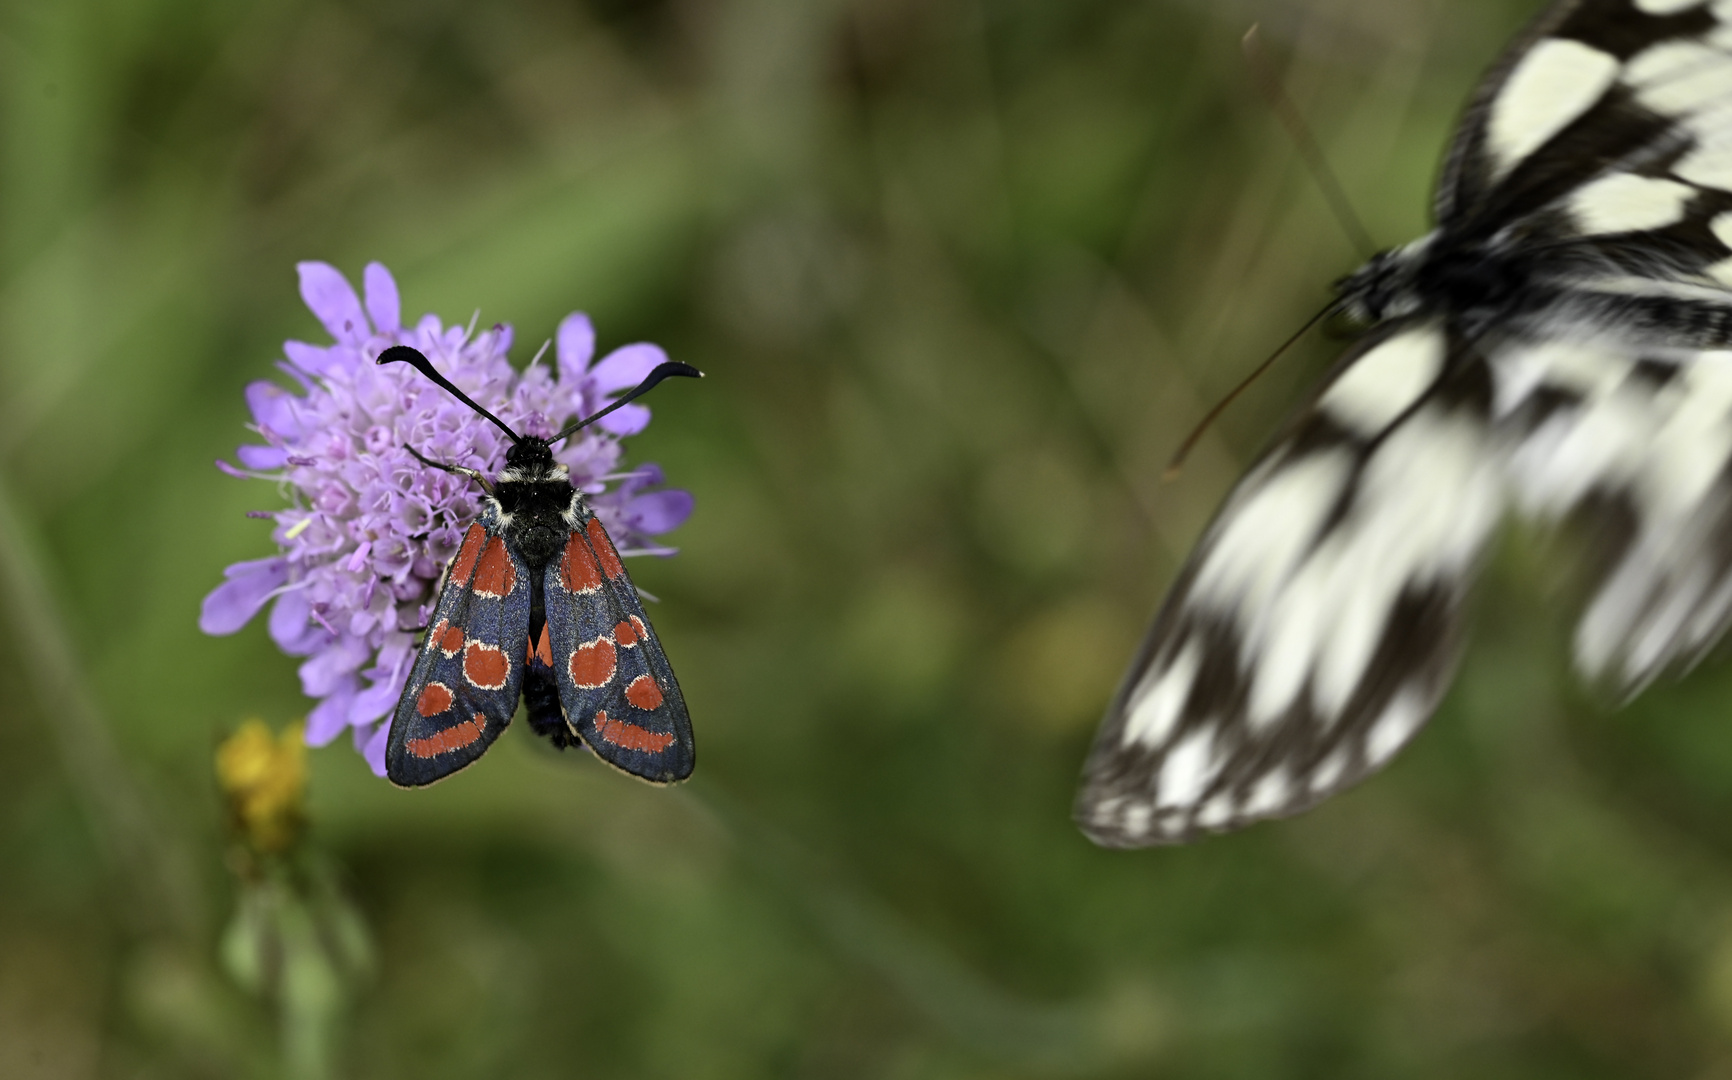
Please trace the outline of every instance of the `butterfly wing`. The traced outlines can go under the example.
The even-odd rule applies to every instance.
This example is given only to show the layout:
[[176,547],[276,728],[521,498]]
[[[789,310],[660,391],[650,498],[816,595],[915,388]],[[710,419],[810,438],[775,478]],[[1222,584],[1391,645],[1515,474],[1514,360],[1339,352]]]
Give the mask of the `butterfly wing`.
[[1438,222],[1456,235],[1516,238],[1533,250],[1548,249],[1549,262],[1576,275],[1633,275],[1671,281],[1698,279],[1717,285],[1731,281],[1732,217],[1732,147],[1732,6],[1695,0],[1565,0],[1547,9],[1511,46],[1480,85],[1449,151],[1435,201]]
[[1463,591],[1503,507],[1497,457],[1488,440],[1492,385],[1486,363],[1435,321],[1394,323],[1370,335],[1346,356],[1313,402],[1240,481],[1179,575],[1103,724],[1085,768],[1075,815],[1084,832],[1101,845],[1134,846],[1174,843],[1301,811],[1383,766],[1429,717],[1452,672]]
[[[1463,587],[1508,489],[1537,517],[1584,519],[1608,568],[1575,636],[1578,667],[1632,692],[1664,669],[1686,665],[1725,631],[1732,602],[1732,194],[1732,2],[1700,0],[1559,0],[1537,19],[1482,81],[1449,152],[1435,202],[1440,231],[1396,255],[1439,276],[1411,284],[1439,321],[1385,325],[1347,356],[1318,399],[1236,489],[1175,585],[1106,721],[1087,766],[1077,817],[1097,842],[1125,846],[1169,842],[1303,809],[1382,765],[1429,715],[1448,678]],[[1427,262],[1433,242],[1449,257]]]
[[544,575],[548,636],[561,707],[569,729],[607,763],[655,784],[686,779],[695,765],[695,747],[688,713],[679,686],[637,597],[636,590],[602,524],[584,509],[559,558],[550,561]]
[[387,778],[401,787],[421,786],[440,779],[477,759],[506,727],[517,707],[523,675],[531,608],[531,589],[527,564],[507,542],[491,507],[469,529],[451,565],[428,631],[392,720],[386,755]]
[[1508,465],[1520,507],[1543,519],[1571,518],[1598,547],[1604,575],[1576,631],[1575,660],[1584,674],[1632,694],[1665,670],[1686,667],[1726,630],[1732,529],[1728,469],[1729,354],[1720,350],[1732,333],[1732,4],[1694,0],[1574,0],[1553,5],[1515,42],[1483,82],[1449,153],[1436,204],[1440,223],[1461,233],[1508,237],[1539,258],[1549,285],[1567,290],[1569,310],[1599,325],[1590,335],[1551,318],[1541,333],[1488,349],[1498,385],[1500,427],[1516,449]]
[[1507,464],[1518,507],[1540,520],[1574,520],[1599,547],[1595,561],[1605,570],[1575,633],[1576,666],[1587,676],[1631,695],[1662,673],[1687,667],[1722,635],[1732,614],[1732,353],[1687,353],[1660,360],[1605,342],[1550,342],[1506,349],[1493,360],[1519,443]]

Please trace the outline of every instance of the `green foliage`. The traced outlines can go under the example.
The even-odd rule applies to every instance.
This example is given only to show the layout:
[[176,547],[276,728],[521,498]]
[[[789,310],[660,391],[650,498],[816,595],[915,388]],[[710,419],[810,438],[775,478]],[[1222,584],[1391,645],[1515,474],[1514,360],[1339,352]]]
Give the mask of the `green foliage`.
[[0,705],[0,1076],[282,1077],[279,1016],[232,978],[249,903],[225,868],[224,806],[209,773],[213,747],[245,715],[288,721],[305,710],[293,669],[257,624],[232,639],[198,635],[197,605],[228,563],[268,552],[267,526],[242,516],[277,496],[209,467],[246,438],[241,387],[272,374],[282,339],[322,334],[295,297],[294,261],[386,262],[399,277],[406,312],[514,322],[524,361],[570,308],[589,310],[607,346],[652,338],[711,377],[654,397],[655,424],[631,446],[699,500],[677,558],[633,566],[689,699],[702,752],[692,784],[658,792],[512,732],[476,767],[426,792],[391,790],[342,745],[311,754],[311,835],[371,932],[375,974],[344,992],[316,986],[314,1011],[348,1000],[341,1044],[298,1073],[361,1077],[1181,1077],[1185,1079],[1732,1076],[1732,669],[1713,665],[1620,711],[1573,684],[1566,665],[1571,591],[1543,539],[1518,533],[1492,566],[1461,680],[1432,726],[1387,772],[1306,817],[1175,851],[1094,850],[1067,821],[1072,785],[1094,723],[1175,565],[1246,458],[1337,346],[1311,341],[1207,435],[1179,483],[1159,484],[1164,459],[1204,409],[1323,301],[1325,285],[1357,261],[1242,67],[1237,40],[1254,18],[1368,225],[1390,243],[1422,231],[1429,184],[1458,103],[1534,2],[1260,0],[717,0],[455,3],[384,0],[15,0],[0,9]]

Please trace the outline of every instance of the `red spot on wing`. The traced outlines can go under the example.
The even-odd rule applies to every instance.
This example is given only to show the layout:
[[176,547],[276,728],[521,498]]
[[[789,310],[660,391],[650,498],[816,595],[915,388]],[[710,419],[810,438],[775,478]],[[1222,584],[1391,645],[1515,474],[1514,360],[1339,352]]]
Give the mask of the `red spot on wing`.
[[422,717],[431,717],[447,711],[453,705],[454,697],[449,687],[439,682],[430,682],[425,687],[417,699],[416,709]]
[[636,632],[637,636],[641,639],[646,639],[650,636],[644,621],[634,614],[628,617]]
[[637,643],[639,634],[629,621],[621,621],[614,627],[614,638],[621,647],[632,647]]
[[443,620],[436,629],[434,637],[440,650],[448,657],[453,657],[462,649],[464,642],[464,633],[460,627],[449,627]]
[[466,680],[480,689],[497,690],[504,687],[509,673],[509,665],[502,649],[471,639],[467,644],[463,667]]
[[535,657],[546,667],[551,668],[552,664],[551,648],[548,628],[544,625],[534,652]]
[[579,594],[593,592],[601,586],[602,578],[594,557],[580,532],[572,532],[569,537],[559,564],[559,577],[561,585],[569,592]]
[[450,568],[449,580],[461,583],[467,582],[474,568],[485,538],[485,529],[478,523],[473,523],[466,532],[463,542]]
[[621,577],[625,571],[614,547],[599,519],[592,517],[586,526],[586,530],[600,565],[607,578],[614,579]]
[[509,595],[515,587],[516,572],[502,538],[496,536],[490,540],[480,558],[472,587],[477,596],[496,598]]
[[646,710],[654,710],[663,703],[663,695],[659,686],[651,675],[639,675],[626,688],[626,699],[635,707]]
[[659,733],[624,721],[611,719],[604,710],[596,712],[595,723],[597,734],[605,742],[627,749],[660,753],[676,740],[672,733]]
[[568,672],[579,689],[594,689],[606,685],[613,677],[616,666],[616,653],[614,645],[609,639],[603,637],[577,647],[568,659]]
[[485,731],[486,719],[484,714],[476,712],[471,720],[465,721],[425,737],[408,741],[407,748],[411,755],[420,758],[430,758],[469,746],[481,739]]

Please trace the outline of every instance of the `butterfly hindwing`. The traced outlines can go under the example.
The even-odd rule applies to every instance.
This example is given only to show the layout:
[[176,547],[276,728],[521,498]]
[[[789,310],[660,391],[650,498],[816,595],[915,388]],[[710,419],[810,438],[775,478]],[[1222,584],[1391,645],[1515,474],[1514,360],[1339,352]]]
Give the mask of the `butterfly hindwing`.
[[1665,671],[1685,668],[1722,635],[1732,614],[1732,354],[1671,353],[1662,360],[1609,342],[1551,342],[1504,349],[1494,360],[1501,386],[1509,387],[1511,424],[1521,432],[1507,469],[1519,508],[1540,521],[1570,520],[1595,542],[1601,576],[1576,630],[1573,652],[1581,673],[1629,695]]
[[634,587],[600,521],[584,509],[560,556],[549,563],[544,575],[548,633],[553,670],[566,723],[604,762],[655,784],[686,779],[695,765],[695,748],[689,718],[679,686],[643,610]]
[[386,753],[387,777],[398,786],[421,786],[442,778],[477,759],[510,722],[521,691],[531,612],[531,586],[526,562],[510,546],[491,506],[470,527],[450,567],[428,631],[391,724]]
[[1090,838],[1113,847],[1169,843],[1298,812],[1383,766],[1429,716],[1452,671],[1463,592],[1503,507],[1486,425],[1492,398],[1488,371],[1438,324],[1395,324],[1368,337],[1345,358],[1318,397],[1240,482],[1182,570],[1105,720],[1085,769],[1076,818]]

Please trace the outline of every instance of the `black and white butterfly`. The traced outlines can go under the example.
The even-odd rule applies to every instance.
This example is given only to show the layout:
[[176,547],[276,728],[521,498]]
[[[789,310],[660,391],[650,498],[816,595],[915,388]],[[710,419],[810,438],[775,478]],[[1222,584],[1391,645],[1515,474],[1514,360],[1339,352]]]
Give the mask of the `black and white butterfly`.
[[1585,676],[1632,694],[1659,674],[1687,667],[1721,636],[1732,616],[1732,0],[1559,0],[1511,46],[1477,90],[1445,161],[1430,235],[1378,256],[1339,284],[1336,310],[1370,327],[1232,492],[1178,578],[1107,715],[1085,767],[1075,816],[1088,837],[1111,847],[1174,843],[1301,811],[1383,767],[1428,719],[1453,674],[1464,591],[1507,508],[1543,521],[1582,517],[1610,547],[1605,570],[1574,633],[1575,663]]

